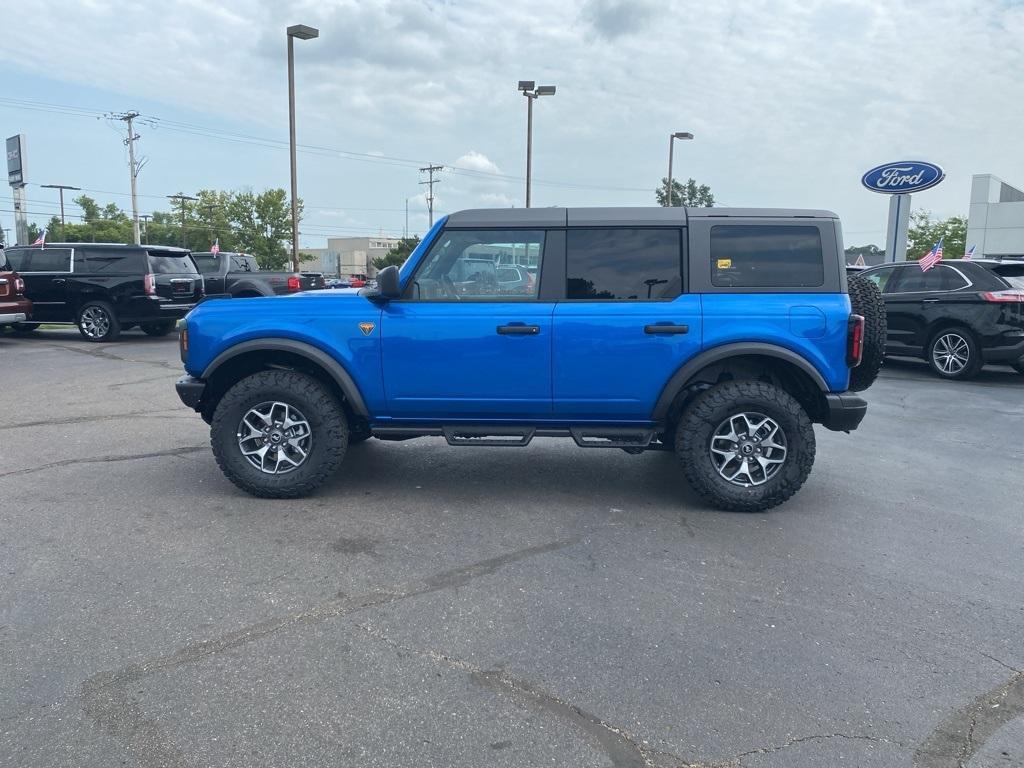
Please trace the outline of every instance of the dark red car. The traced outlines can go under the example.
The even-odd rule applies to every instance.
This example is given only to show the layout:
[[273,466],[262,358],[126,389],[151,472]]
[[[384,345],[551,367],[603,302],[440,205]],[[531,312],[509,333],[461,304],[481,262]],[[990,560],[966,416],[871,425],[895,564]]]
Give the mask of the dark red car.
[[32,304],[24,295],[25,286],[24,282],[12,268],[2,247],[0,247],[0,327],[26,322],[31,318]]

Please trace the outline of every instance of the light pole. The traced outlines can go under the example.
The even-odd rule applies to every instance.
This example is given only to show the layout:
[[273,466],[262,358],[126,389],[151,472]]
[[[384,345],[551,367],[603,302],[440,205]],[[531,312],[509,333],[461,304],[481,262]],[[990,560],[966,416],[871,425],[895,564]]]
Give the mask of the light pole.
[[55,188],[59,190],[61,223],[61,237],[63,238],[64,234],[65,216],[63,195],[65,190],[80,191],[81,188],[65,185],[41,185],[42,188]]
[[518,89],[527,98],[528,110],[527,149],[526,184],[526,190],[525,207],[530,208],[531,202],[532,158],[532,125],[533,103],[538,97],[545,95],[554,95],[556,91],[556,86],[550,85],[537,87],[534,81],[519,81]]
[[675,139],[690,140],[694,138],[693,134],[688,132],[677,132],[670,135],[669,163],[666,187],[666,206],[673,206],[673,199],[672,195],[673,187],[673,148]]
[[186,206],[187,202],[194,202],[198,200],[196,197],[184,195],[182,192],[177,194],[165,196],[170,200],[179,202],[181,209],[181,226],[182,248],[187,248],[186,229]]
[[305,25],[292,25],[287,28],[288,85],[289,109],[291,196],[292,222],[292,250],[293,268],[294,272],[299,272],[298,233],[297,186],[296,161],[295,102],[294,83],[294,61],[293,42],[294,38],[305,40],[319,37],[319,30]]

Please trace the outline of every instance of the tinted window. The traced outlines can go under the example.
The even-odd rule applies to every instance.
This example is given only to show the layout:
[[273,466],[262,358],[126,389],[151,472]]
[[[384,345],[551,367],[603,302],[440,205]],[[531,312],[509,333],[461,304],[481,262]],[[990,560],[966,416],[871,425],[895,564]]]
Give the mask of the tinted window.
[[539,263],[543,252],[544,232],[537,230],[453,230],[443,232],[423,261],[410,286],[409,298],[421,300],[520,300],[537,298],[538,281],[525,281],[509,289],[506,285],[499,288],[498,263]]
[[817,227],[794,226],[727,225],[711,227],[711,252],[712,282],[715,286],[730,287],[816,287],[824,284],[824,270],[821,237]]
[[27,266],[29,251],[25,249],[12,248],[6,251],[8,263],[12,271],[27,271]]
[[192,256],[200,272],[204,274],[213,274],[219,271],[218,265],[220,258],[218,254],[199,252],[194,252]]
[[32,252],[29,271],[36,272],[69,272],[71,268],[71,250],[66,248],[43,248]]
[[910,266],[902,268],[898,280],[894,281],[894,286],[891,290],[897,293],[935,291],[946,291],[964,287],[968,283],[954,270],[943,265],[939,265],[927,271],[922,271],[918,266]]
[[259,271],[259,266],[254,257],[240,255],[232,257],[232,269],[239,271]]
[[885,292],[895,270],[893,267],[873,271],[864,275],[869,280],[874,282],[881,292]]
[[0,246],[0,271],[9,271],[13,268],[9,264],[7,259],[5,250]]
[[198,274],[196,270],[195,265],[188,254],[174,255],[163,253],[156,253],[150,252],[148,260],[150,271],[154,273],[189,274]]
[[570,229],[567,234],[567,295],[569,299],[639,300],[676,298],[682,291],[681,270],[681,235],[679,229]]
[[75,254],[75,270],[90,273],[124,274],[139,273],[146,271],[143,261],[141,252],[124,250],[102,250],[89,248],[77,250]]
[[1024,264],[1001,264],[990,268],[990,269],[1006,281],[1011,287],[1015,288],[1024,289]]

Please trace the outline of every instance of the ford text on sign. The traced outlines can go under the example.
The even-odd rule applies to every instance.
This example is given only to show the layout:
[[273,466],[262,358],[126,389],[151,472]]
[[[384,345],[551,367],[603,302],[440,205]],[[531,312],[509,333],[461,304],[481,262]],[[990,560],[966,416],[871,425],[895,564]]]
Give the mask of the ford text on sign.
[[944,172],[941,167],[931,163],[916,161],[889,163],[870,169],[862,178],[862,185],[873,191],[885,194],[905,194],[923,190],[935,186],[943,180]]

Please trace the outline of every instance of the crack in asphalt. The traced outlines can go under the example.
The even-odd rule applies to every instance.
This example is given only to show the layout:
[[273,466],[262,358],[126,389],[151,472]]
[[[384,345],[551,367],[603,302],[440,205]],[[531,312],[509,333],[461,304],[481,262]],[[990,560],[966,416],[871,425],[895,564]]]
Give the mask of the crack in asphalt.
[[178,413],[182,410],[177,408],[156,411],[150,410],[131,411],[112,414],[106,414],[90,416],[73,416],[28,422],[8,423],[0,425],[0,430],[83,423],[96,421],[113,420],[137,416],[145,416],[150,417],[158,415]]
[[1001,727],[1024,713],[1024,672],[985,653],[980,654],[1015,673],[1008,680],[976,698],[944,720],[916,750],[913,759],[913,768],[965,768],[979,748]]
[[0,473],[0,478],[35,473],[50,469],[79,464],[83,464],[126,461],[173,456],[192,453],[208,449],[207,445],[199,446],[185,446],[161,451],[139,454],[101,456],[67,459],[31,467]]
[[180,364],[176,365],[165,361],[142,360],[126,358],[110,352],[108,346],[88,347],[74,347],[50,343],[50,347],[107,360],[136,364],[148,365],[181,372],[182,368]]
[[475,579],[494,574],[505,566],[531,557],[563,549],[580,542],[578,537],[524,548],[470,564],[446,570],[418,580],[379,589],[361,596],[331,598],[306,610],[267,619],[213,639],[185,645],[169,654],[95,674],[82,683],[80,695],[83,711],[115,738],[144,765],[166,766],[172,768],[184,765],[183,756],[159,731],[153,721],[145,719],[134,697],[128,694],[126,687],[158,672],[175,669],[248,644],[269,636],[287,627],[305,624],[312,624],[405,599],[462,586]]

